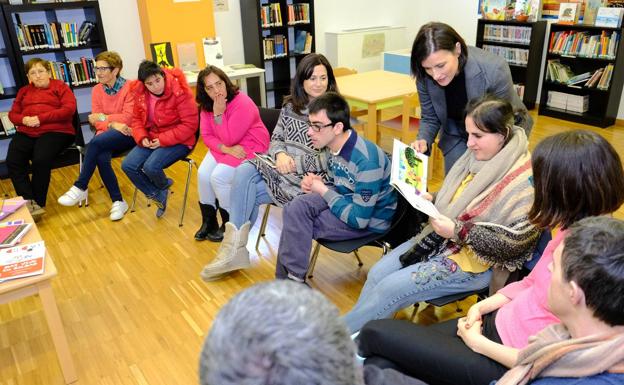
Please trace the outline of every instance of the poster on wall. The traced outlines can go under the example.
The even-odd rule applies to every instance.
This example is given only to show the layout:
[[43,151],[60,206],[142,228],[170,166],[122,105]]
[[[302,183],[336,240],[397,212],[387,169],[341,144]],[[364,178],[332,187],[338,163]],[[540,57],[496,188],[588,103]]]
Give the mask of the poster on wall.
[[189,42],[187,43],[179,43],[176,45],[177,49],[180,68],[184,71],[195,71],[199,70],[198,63],[197,53],[196,48],[196,44],[193,42]]
[[381,53],[385,51],[385,33],[374,33],[372,34],[367,34],[363,36],[362,53],[362,58],[366,58],[375,57],[381,55]]
[[208,37],[209,38],[203,38],[202,40],[204,55],[206,65],[213,65],[221,68],[224,66],[223,51],[220,37],[216,37],[212,38]]
[[214,12],[226,12],[230,9],[229,8],[228,0],[214,0]]
[[150,47],[152,56],[152,60],[162,67],[167,68],[173,68],[175,64],[174,63],[172,51],[171,44],[170,42],[163,42],[159,43],[154,43],[150,44]]

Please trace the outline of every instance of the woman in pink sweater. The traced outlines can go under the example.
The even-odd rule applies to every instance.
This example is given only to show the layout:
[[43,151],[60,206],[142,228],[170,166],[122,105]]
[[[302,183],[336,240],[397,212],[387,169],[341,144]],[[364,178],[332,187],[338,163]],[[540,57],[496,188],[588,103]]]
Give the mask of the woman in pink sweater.
[[528,276],[521,281],[509,284],[494,295],[472,306],[466,317],[426,327],[398,320],[383,320],[371,321],[362,329],[358,338],[361,355],[367,357],[366,363],[386,367],[394,367],[429,384],[487,384],[501,376],[516,363],[519,350],[527,345],[529,336],[534,335],[548,325],[559,322],[548,307],[547,296],[551,273],[548,268],[556,248],[563,241],[567,228],[580,219],[591,216],[608,214],[618,209],[624,201],[624,173],[619,156],[608,142],[599,135],[588,131],[572,131],[548,137],[537,145],[532,157],[535,198],[528,218],[539,228],[561,228],[548,244],[539,261]]
[[116,176],[111,165],[112,155],[122,153],[134,147],[135,143],[129,125],[132,117],[133,107],[133,97],[130,91],[132,82],[127,80],[120,75],[123,65],[121,57],[116,52],[106,51],[98,54],[95,59],[96,63],[95,71],[99,83],[92,90],[92,111],[88,118],[90,123],[96,130],[96,135],[89,143],[81,172],[78,178],[70,189],[58,199],[59,204],[66,206],[72,206],[86,199],[88,184],[97,166],[103,182],[109,193],[112,203],[110,214],[110,219],[114,221],[122,219],[128,209],[128,205],[122,197]]
[[195,239],[219,242],[223,239],[223,229],[219,227],[216,216],[218,208],[223,225],[229,220],[230,188],[235,169],[245,160],[253,158],[255,153],[267,152],[270,139],[268,132],[260,118],[258,108],[248,96],[240,92],[223,71],[216,66],[208,66],[199,73],[197,81],[197,93],[196,100],[200,107],[200,133],[209,150],[199,168],[198,175],[199,204],[202,215],[202,225],[195,235]]

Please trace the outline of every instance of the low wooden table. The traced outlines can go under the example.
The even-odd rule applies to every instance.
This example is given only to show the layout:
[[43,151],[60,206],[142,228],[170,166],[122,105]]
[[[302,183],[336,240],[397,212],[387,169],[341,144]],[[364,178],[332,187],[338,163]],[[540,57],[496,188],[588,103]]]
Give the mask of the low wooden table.
[[392,107],[402,105],[403,97],[416,92],[415,80],[408,75],[387,71],[378,70],[337,77],[336,80],[340,93],[348,102],[351,107],[359,108],[368,110],[368,120],[366,132],[366,137],[373,142],[377,143],[377,124],[381,110]]
[[[76,372],[67,340],[51,285],[51,281],[57,274],[57,270],[51,257],[46,250],[45,269],[44,274],[31,277],[11,280],[0,283],[0,305],[8,302],[33,295],[39,295],[43,306],[43,309],[59,360],[64,379],[67,384],[75,382],[77,378]],[[32,217],[24,205],[15,213],[4,219],[3,221],[22,219],[28,222],[33,222]],[[33,243],[42,239],[35,224],[25,236],[20,244]]]

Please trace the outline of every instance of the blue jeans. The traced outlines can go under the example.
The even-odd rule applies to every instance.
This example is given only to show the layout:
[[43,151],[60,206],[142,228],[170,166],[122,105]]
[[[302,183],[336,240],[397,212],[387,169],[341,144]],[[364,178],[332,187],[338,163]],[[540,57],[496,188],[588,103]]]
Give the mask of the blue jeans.
[[168,147],[161,147],[154,149],[145,148],[140,146],[135,146],[125,158],[122,163],[122,169],[137,188],[145,194],[149,198],[153,198],[159,191],[168,188],[168,183],[167,178],[163,170],[184,157],[191,151],[188,146],[181,144]]
[[111,129],[101,134],[95,136],[89,143],[80,174],[74,185],[81,190],[86,190],[89,182],[97,166],[103,182],[106,187],[113,202],[123,200],[119,187],[116,176],[111,165],[112,152],[123,152],[128,150],[134,146],[135,142],[132,136],[127,136],[114,129]]
[[261,175],[253,164],[248,162],[243,162],[235,171],[231,186],[230,215],[230,222],[238,228],[248,221],[253,225],[257,219],[259,206],[263,204],[272,204],[273,200],[267,192],[267,187]]
[[437,256],[432,258],[425,262],[418,263],[402,268],[399,257],[413,247],[416,238],[412,238],[399,246],[386,255],[371,268],[359,298],[355,305],[343,318],[352,333],[358,331],[370,320],[388,318],[395,312],[412,304],[461,292],[483,289],[489,285],[491,274],[490,270],[483,273],[468,273],[463,271],[451,260],[445,257]]
[[371,230],[352,228],[332,213],[326,201],[318,193],[310,193],[297,196],[285,206],[283,212],[283,227],[280,240],[276,265],[276,278],[281,279],[287,278],[288,273],[298,278],[305,280],[305,276],[309,266],[311,248],[313,239],[322,239],[336,241],[360,238],[371,234]]

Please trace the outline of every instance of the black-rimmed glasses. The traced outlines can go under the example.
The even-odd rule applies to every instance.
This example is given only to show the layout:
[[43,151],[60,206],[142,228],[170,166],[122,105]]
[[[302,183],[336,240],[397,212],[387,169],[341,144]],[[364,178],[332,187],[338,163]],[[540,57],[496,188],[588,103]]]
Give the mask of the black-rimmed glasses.
[[114,67],[109,66],[105,66],[99,67],[98,66],[94,67],[94,68],[97,73],[98,71],[101,72],[108,70],[112,70]]
[[335,126],[335,123],[329,123],[324,125],[308,122],[307,123],[308,127],[310,127],[313,131],[318,132],[320,132],[323,128]]

